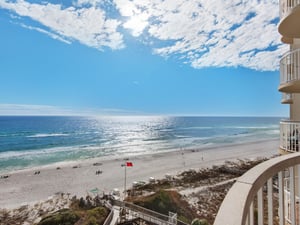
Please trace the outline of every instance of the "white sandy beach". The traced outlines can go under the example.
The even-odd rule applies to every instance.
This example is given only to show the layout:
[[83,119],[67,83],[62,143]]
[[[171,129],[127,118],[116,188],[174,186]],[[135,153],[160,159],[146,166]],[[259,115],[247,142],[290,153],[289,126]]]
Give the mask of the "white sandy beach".
[[[87,191],[97,187],[98,189],[107,193],[114,188],[124,189],[124,167],[120,167],[124,161],[124,157],[120,158],[100,158],[74,162],[68,162],[37,168],[23,170],[10,173],[8,178],[4,178],[0,179],[0,208],[13,208],[25,204],[32,203],[37,201],[44,200],[58,192],[70,193],[70,195],[85,196]],[[133,181],[148,181],[149,177],[162,178],[168,173],[174,175],[181,171],[192,168],[197,169],[203,167],[210,167],[214,165],[220,164],[227,160],[244,159],[253,159],[259,157],[270,157],[278,153],[279,140],[268,140],[253,143],[241,144],[219,147],[195,150],[191,150],[179,151],[129,157],[129,161],[133,162],[133,167],[127,167],[127,188],[130,187]],[[104,171],[101,174],[95,175],[98,170]],[[92,165],[95,163],[102,163],[102,165]],[[40,171],[40,173],[35,175],[35,171]],[[60,169],[55,169],[60,166]]]

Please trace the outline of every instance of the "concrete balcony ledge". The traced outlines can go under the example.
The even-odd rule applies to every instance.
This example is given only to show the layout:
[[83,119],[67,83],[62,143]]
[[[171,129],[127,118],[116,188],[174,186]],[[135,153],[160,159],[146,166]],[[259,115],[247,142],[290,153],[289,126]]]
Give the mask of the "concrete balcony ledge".
[[300,93],[300,80],[291,80],[285,83],[280,84],[279,88],[277,89],[281,92],[294,93]]
[[293,38],[283,37],[281,37],[281,41],[286,44],[293,44],[294,42]]
[[[296,218],[295,213],[296,206],[295,205],[295,175],[294,170],[297,169],[300,173],[300,153],[295,153],[274,158],[258,165],[247,172],[239,178],[227,194],[219,210],[215,220],[214,225],[231,225],[266,224],[266,217],[268,221],[268,224],[273,224],[274,220],[278,219],[280,224],[286,224],[287,221],[295,222]],[[278,210],[274,208],[276,204],[273,204],[274,198],[273,177],[278,176],[277,185],[278,183],[278,192],[276,195],[279,199]],[[289,208],[285,208],[284,201],[287,201],[286,197],[284,194],[285,188],[284,181],[289,178],[290,190]],[[257,211],[257,217],[254,217],[254,204]],[[267,204],[264,204],[264,195],[267,196]],[[288,169],[289,171],[289,177],[284,172]],[[263,214],[268,211],[267,215]],[[267,187],[267,191],[265,191],[265,187]],[[289,214],[289,218],[285,216]]]
[[300,32],[299,34],[300,28],[299,22],[300,14],[300,0],[280,0],[280,16],[281,20],[278,27],[279,33],[285,37],[292,38],[299,38],[300,36]]
[[287,93],[300,93],[300,49],[295,49],[297,50],[290,51],[285,54],[280,61],[280,82],[279,91]]

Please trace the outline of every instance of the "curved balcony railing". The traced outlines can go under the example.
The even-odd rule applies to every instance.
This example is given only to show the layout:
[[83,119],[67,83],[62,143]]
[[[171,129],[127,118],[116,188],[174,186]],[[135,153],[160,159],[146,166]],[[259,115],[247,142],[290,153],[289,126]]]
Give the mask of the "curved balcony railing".
[[280,149],[287,152],[299,152],[300,131],[300,122],[292,121],[282,121],[280,124]]
[[236,183],[232,187],[227,194],[219,210],[215,220],[214,225],[255,225],[253,224],[264,225],[266,224],[271,225],[276,224],[283,225],[290,224],[294,225],[299,224],[299,201],[300,185],[298,185],[299,180],[296,174],[300,174],[300,153],[294,153],[285,155],[269,160],[258,165],[247,172],[241,177],[237,179]]
[[282,19],[287,16],[287,15],[291,13],[291,12],[296,6],[300,4],[300,0],[280,0],[279,4],[280,6],[280,19]]
[[281,103],[284,104],[292,104],[293,102],[293,98],[292,94],[288,93],[282,93],[282,98]]
[[285,54],[281,60],[280,61],[280,83],[279,90],[283,92],[289,93],[294,92],[300,92],[300,49],[296,49]]

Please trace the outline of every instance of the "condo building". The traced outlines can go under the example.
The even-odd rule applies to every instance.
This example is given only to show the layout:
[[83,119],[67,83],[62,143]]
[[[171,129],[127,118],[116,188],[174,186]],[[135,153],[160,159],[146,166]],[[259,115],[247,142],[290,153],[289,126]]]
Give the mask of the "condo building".
[[278,28],[278,30],[282,37],[281,39],[283,43],[289,45],[289,51],[284,55],[280,61],[280,80],[279,91],[282,92],[282,104],[290,104],[290,113],[288,121],[282,121],[280,125],[280,153],[283,154],[291,152],[299,152],[300,118],[300,0],[280,0],[280,22]]

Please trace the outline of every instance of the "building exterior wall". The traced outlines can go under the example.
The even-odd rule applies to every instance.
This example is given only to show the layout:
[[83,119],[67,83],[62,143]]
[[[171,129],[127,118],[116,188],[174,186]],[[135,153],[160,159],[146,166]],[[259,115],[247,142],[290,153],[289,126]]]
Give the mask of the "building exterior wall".
[[294,93],[293,96],[293,104],[290,104],[290,120],[293,121],[300,121],[300,94]]
[[[279,32],[282,36],[282,40],[285,45],[289,46],[289,50],[282,58],[280,65],[280,76],[281,76],[279,89],[283,94],[283,99],[282,103],[289,104],[290,111],[288,120],[281,124],[281,140],[279,153],[282,154],[296,152],[300,151],[300,21],[300,0],[279,0],[280,12],[280,16],[281,16],[278,28]],[[286,100],[287,93],[291,100],[290,102]]]

